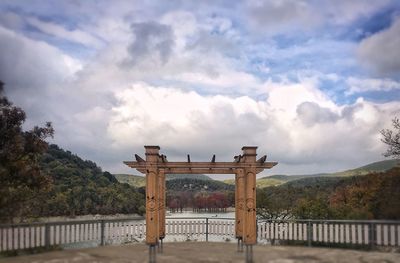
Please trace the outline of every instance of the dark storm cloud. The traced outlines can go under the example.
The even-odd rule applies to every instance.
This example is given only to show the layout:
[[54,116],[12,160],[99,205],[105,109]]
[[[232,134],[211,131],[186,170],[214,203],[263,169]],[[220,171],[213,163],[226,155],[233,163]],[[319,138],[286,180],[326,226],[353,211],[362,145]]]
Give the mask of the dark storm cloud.
[[317,103],[311,102],[303,102],[298,106],[296,111],[300,119],[305,125],[310,126],[314,125],[318,123],[332,122],[336,121],[339,117],[337,114],[333,113],[330,109],[322,107],[320,107]]
[[122,64],[126,65],[133,66],[140,62],[141,60],[150,58],[150,56],[153,60],[156,53],[163,64],[167,63],[170,57],[174,47],[175,41],[172,28],[170,26],[161,24],[157,22],[151,21],[149,22],[135,23],[131,24],[131,29],[134,38],[131,44],[128,46],[127,50],[129,54],[129,58]]

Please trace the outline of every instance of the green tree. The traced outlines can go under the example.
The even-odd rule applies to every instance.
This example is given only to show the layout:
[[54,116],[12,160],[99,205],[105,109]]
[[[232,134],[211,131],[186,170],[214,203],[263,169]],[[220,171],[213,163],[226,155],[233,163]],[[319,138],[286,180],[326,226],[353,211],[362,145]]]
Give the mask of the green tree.
[[381,133],[383,137],[381,140],[382,140],[382,142],[388,145],[388,149],[387,150],[384,154],[384,156],[389,157],[389,156],[398,157],[400,156],[400,121],[398,118],[394,118],[392,121],[394,129],[395,130],[385,129],[381,130]]
[[7,98],[4,93],[4,83],[0,82],[0,183],[0,221],[9,221],[19,216],[23,216],[29,209],[28,201],[33,199],[49,186],[50,182],[49,177],[40,170],[38,159],[40,155],[46,151],[48,145],[45,139],[53,136],[54,131],[50,122],[46,123],[45,127],[35,127],[28,131],[24,131],[22,126],[26,118],[26,114],[21,108],[14,106]]

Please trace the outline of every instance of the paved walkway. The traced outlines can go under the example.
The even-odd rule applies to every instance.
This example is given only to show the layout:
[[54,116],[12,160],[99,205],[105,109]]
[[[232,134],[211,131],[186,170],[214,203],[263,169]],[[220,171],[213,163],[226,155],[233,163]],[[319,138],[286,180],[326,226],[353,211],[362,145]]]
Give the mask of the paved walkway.
[[[259,245],[254,247],[254,262],[284,263],[301,262],[360,262],[364,263],[375,262],[384,262],[391,263],[400,262],[400,253],[367,252],[363,251],[322,248],[314,248],[291,246],[265,246]],[[5,258],[0,259],[1,263],[5,262],[10,263],[73,263],[89,262],[94,263],[113,262],[117,263],[128,262],[136,262],[144,263],[148,261],[148,247],[142,244],[135,244],[131,245],[111,246],[84,249],[75,249],[43,253],[34,255]],[[168,243],[164,245],[164,254],[157,254],[157,262],[176,263],[199,262],[244,262],[244,253],[237,253],[235,244],[221,243],[209,243],[184,242],[180,243]]]

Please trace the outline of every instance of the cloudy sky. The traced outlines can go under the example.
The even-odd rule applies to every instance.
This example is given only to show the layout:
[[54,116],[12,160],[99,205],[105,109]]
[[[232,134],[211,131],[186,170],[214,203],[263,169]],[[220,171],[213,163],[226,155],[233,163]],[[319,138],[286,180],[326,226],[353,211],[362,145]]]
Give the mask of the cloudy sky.
[[0,80],[6,83],[6,93],[15,104],[22,107],[28,114],[26,128],[51,120],[56,131],[54,141],[62,147],[96,162],[104,169],[113,172],[134,172],[123,165],[122,160],[132,160],[134,152],[143,155],[143,145],[159,145],[170,161],[185,160],[188,152],[194,161],[209,160],[215,153],[218,161],[229,161],[240,152],[243,145],[257,145],[259,154],[267,154],[269,160],[279,162],[278,166],[261,175],[282,173],[291,174],[327,172],[352,168],[382,159],[385,147],[380,140],[380,129],[391,127],[391,119],[400,115],[400,1],[339,0],[199,1],[90,1],[72,1],[0,0]]

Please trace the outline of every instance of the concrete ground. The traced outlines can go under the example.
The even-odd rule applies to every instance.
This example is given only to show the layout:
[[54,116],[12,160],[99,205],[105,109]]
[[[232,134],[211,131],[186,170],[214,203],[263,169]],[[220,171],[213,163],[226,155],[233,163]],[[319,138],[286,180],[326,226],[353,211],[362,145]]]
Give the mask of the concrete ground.
[[[297,246],[268,246],[258,245],[253,248],[254,254],[254,262],[288,263],[297,262],[360,262],[364,263],[375,262],[400,262],[400,253],[368,252],[364,251],[322,248],[312,248]],[[74,249],[48,252],[39,254],[5,258],[1,258],[0,262],[15,263],[70,263],[90,262],[94,263],[113,262],[117,263],[128,262],[138,262],[142,263],[148,261],[148,247],[143,244],[132,244],[130,245],[110,246],[82,249]],[[204,242],[199,243],[193,242],[182,242],[180,243],[168,243],[164,244],[164,253],[157,255],[157,262],[175,263],[192,262],[244,262],[244,253],[237,252],[235,244]]]

